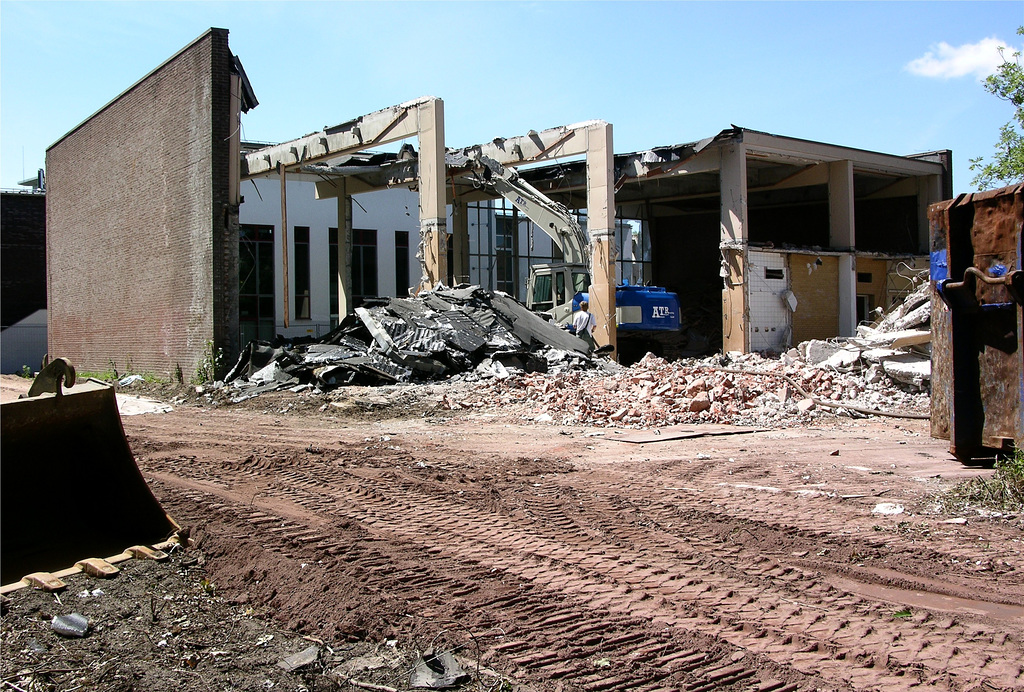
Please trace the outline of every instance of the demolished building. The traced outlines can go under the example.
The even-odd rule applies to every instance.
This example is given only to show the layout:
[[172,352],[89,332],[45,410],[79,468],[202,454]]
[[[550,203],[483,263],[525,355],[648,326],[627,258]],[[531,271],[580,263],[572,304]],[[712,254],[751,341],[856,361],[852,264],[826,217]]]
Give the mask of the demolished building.
[[[406,102],[282,144],[244,150],[237,137],[240,114],[256,102],[240,64],[227,47],[227,30],[213,28],[50,147],[47,223],[51,353],[66,355],[83,369],[105,370],[112,361],[164,375],[189,375],[215,349],[232,361],[254,334],[241,328],[240,253],[253,226],[268,249],[267,282],[254,297],[260,309],[256,333],[321,332],[327,321],[301,309],[295,283],[298,274],[308,277],[308,305],[327,305],[326,294],[338,294],[335,322],[342,322],[366,296],[353,291],[354,253],[372,254],[352,223],[353,200],[365,193],[402,195],[399,205],[409,206],[409,187],[417,190],[416,233],[405,236],[406,267],[418,249],[421,272],[408,275],[408,289],[472,283],[521,297],[528,264],[559,258],[533,251],[536,229],[515,209],[446,170],[443,103],[432,96]],[[682,296],[688,318],[683,329],[697,328],[708,350],[779,351],[806,339],[854,335],[857,323],[905,296],[907,268],[927,265],[927,205],[952,195],[949,151],[905,157],[780,136],[734,127],[695,142],[612,156],[611,124],[591,121],[467,147],[508,165],[532,164],[521,176],[550,197],[579,213],[601,260],[594,278],[602,344],[615,339],[614,283],[621,280],[667,287]],[[280,190],[280,205],[263,204],[264,216],[238,226],[241,179],[258,179]],[[311,222],[296,210],[296,182],[302,195],[329,210]],[[415,137],[419,145],[393,154],[373,153],[374,146]],[[192,133],[187,141],[155,136],[168,131]],[[398,265],[399,247],[380,252]],[[381,235],[380,244],[399,243],[398,235]],[[141,123],[125,141],[125,122]],[[377,292],[402,295],[397,285]],[[132,191],[118,183],[132,177]],[[187,154],[188,170],[176,165]]]

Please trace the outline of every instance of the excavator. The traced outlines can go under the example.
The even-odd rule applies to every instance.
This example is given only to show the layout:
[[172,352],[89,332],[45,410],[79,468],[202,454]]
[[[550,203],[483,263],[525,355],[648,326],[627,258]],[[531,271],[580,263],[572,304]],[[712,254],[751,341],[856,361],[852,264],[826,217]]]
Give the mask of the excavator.
[[168,542],[181,528],[164,512],[137,467],[122,426],[113,386],[91,379],[77,383],[74,366],[62,357],[45,364],[24,398],[0,403],[0,585],[0,594],[28,585],[53,590],[63,587],[59,577],[82,571],[105,577],[117,571],[112,564],[131,557],[165,559]]
[[[570,209],[548,197],[522,178],[513,167],[505,167],[487,156],[460,154],[445,161],[449,165],[467,169],[472,172],[474,184],[493,192],[504,198],[549,236],[564,258],[563,262],[531,265],[525,302],[529,308],[546,315],[560,326],[569,324],[581,301],[587,300],[592,273],[592,261],[589,238]],[[677,295],[661,287],[621,284],[616,287],[616,317],[620,359],[635,360],[649,351],[661,356],[665,351],[665,345],[678,342],[680,329],[680,308]]]

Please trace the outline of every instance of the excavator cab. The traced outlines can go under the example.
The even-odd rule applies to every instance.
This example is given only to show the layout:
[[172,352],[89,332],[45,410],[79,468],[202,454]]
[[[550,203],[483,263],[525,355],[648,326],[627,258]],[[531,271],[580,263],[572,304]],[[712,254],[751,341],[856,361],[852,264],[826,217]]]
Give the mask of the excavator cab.
[[590,274],[585,266],[572,264],[539,264],[531,266],[527,297],[527,306],[534,311],[545,313],[551,317],[552,321],[559,325],[567,324],[571,321],[573,313],[578,307],[578,295],[587,291],[590,284]]

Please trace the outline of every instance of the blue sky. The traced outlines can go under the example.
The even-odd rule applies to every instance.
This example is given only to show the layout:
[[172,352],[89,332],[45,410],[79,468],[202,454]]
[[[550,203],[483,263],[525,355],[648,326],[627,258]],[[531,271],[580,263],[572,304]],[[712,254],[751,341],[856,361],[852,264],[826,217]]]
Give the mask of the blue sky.
[[613,123],[615,151],[624,152],[698,140],[733,125],[894,154],[953,149],[955,191],[971,190],[968,158],[991,155],[999,127],[1012,118],[1011,106],[984,92],[980,80],[998,61],[995,45],[1021,46],[1015,29],[1024,22],[1022,2],[348,2],[38,2],[0,0],[0,186],[9,189],[44,165],[47,147],[211,26],[229,29],[231,50],[241,59],[261,105],[242,118],[244,139],[282,142],[425,94],[445,99],[446,145],[463,146],[596,118]]

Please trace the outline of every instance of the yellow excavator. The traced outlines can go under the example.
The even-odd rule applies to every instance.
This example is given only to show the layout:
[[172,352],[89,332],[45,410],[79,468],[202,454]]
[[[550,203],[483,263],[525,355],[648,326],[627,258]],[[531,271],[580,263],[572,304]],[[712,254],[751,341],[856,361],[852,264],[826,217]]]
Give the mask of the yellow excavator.
[[95,379],[77,383],[73,365],[60,357],[45,366],[24,398],[0,404],[0,584],[12,584],[33,573],[52,573],[90,558],[127,554],[129,547],[143,554],[159,541],[165,541],[180,528],[163,510],[140,473],[124,433],[113,387]]

